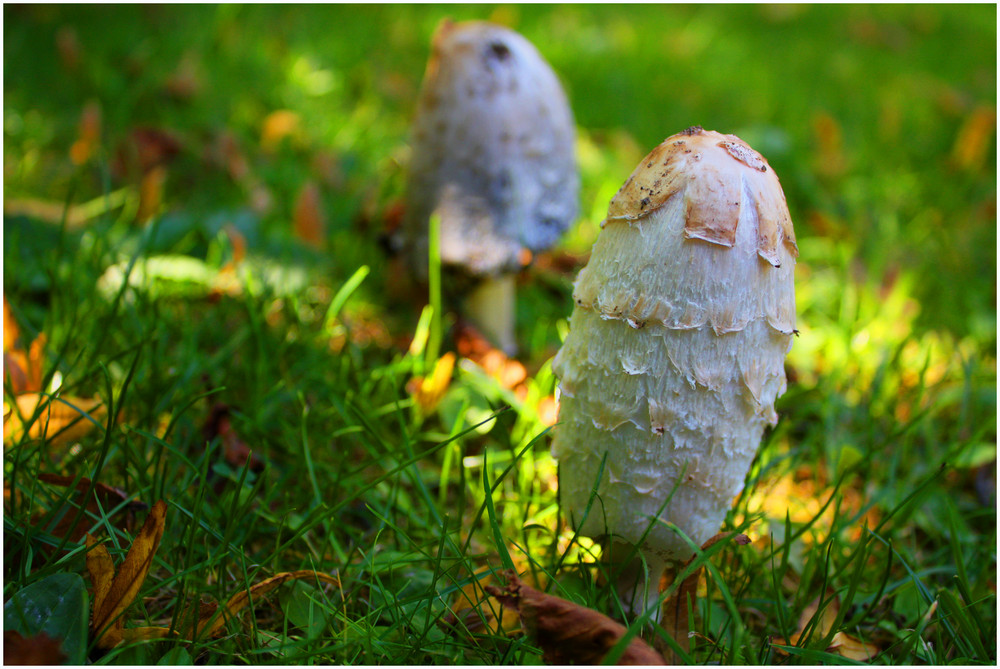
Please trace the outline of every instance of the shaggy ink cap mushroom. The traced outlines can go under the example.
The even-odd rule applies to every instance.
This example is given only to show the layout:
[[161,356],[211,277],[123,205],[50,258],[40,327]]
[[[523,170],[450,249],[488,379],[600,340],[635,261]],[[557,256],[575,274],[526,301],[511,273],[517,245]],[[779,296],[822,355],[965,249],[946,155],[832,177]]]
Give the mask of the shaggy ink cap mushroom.
[[575,125],[567,100],[554,72],[530,42],[512,30],[483,21],[455,23],[445,20],[436,30],[413,125],[405,232],[411,264],[420,279],[427,275],[429,217],[439,215],[441,265],[475,281],[477,287],[467,299],[467,315],[505,348],[513,346],[513,276],[531,254],[551,247],[576,217],[579,185],[574,155]]
[[[554,360],[554,370],[560,381],[560,414],[552,448],[560,468],[560,497],[563,511],[583,535],[604,539],[612,560],[622,558],[636,543],[650,571],[643,584],[642,560],[619,566],[618,590],[630,611],[638,614],[657,597],[658,578],[667,564],[685,560],[693,554],[689,544],[662,521],[673,523],[698,546],[714,536],[742,486],[765,427],[777,423],[774,402],[786,389],[784,363],[795,329],[793,272],[797,250],[792,223],[778,179],[764,158],[739,138],[694,127],[669,138],[645,157],[612,200],[590,258],[574,285],[575,306],[567,339]],[[595,485],[598,491],[587,513]]]

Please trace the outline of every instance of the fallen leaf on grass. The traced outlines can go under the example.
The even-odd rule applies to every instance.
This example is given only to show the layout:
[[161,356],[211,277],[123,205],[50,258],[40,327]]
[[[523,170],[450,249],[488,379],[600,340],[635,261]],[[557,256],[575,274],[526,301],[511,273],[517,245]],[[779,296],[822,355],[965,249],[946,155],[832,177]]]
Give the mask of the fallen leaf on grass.
[[68,656],[62,651],[61,641],[42,632],[35,636],[27,637],[16,631],[5,630],[3,636],[3,665],[59,665],[64,663]]
[[[600,664],[608,653],[627,632],[625,627],[599,612],[539,591],[523,583],[512,570],[506,574],[507,583],[504,587],[486,586],[486,590],[508,608],[516,611],[526,632],[534,638],[543,651],[543,661],[552,664]],[[637,637],[632,639],[617,663],[624,665],[665,665],[662,656]]]
[[223,609],[217,613],[214,607],[202,608],[203,617],[199,620],[194,637],[214,636],[221,632],[224,623],[253,601],[286,582],[301,579],[314,579],[340,587],[340,580],[335,576],[312,570],[300,570],[292,572],[283,572],[269,578],[231,597]]
[[232,426],[230,416],[231,410],[228,405],[217,403],[212,409],[202,431],[204,437],[209,443],[218,436],[223,448],[223,458],[230,467],[239,469],[248,464],[252,472],[261,472],[264,468],[264,463],[240,437]]
[[[810,638],[814,640],[825,638],[832,629],[839,612],[839,599],[834,596],[827,601],[823,610],[819,612],[820,596],[813,600],[801,613],[798,621],[797,630],[787,641],[782,638],[773,638],[771,644],[778,646],[786,645],[798,646],[801,639],[811,627]],[[877,646],[859,640],[839,630],[833,637],[826,650],[840,655],[846,658],[861,661],[869,661],[881,651]],[[789,655],[782,648],[774,648],[780,655]],[[818,613],[819,618],[813,622]]]
[[14,406],[4,402],[4,444],[9,445],[19,442],[24,435],[27,424],[27,436],[32,439],[41,439],[52,445],[66,444],[77,440],[103,421],[107,415],[107,409],[101,400],[66,396],[56,398],[42,393],[26,393],[16,396]]
[[493,577],[491,573],[477,572],[474,579],[460,589],[451,606],[449,612],[440,620],[444,626],[453,630],[463,630],[473,634],[484,634],[495,635],[502,632],[508,634],[520,630],[520,622],[518,617],[511,615],[501,616],[502,604],[494,597],[485,591]]
[[[664,602],[662,613],[662,627],[677,643],[686,653],[690,648],[689,633],[690,629],[689,602],[692,610],[696,608],[697,588],[704,567],[700,567],[683,580],[676,592]],[[740,534],[718,533],[703,544],[700,549],[704,551],[719,541],[731,537],[737,545],[746,545],[750,543],[750,539],[746,535]],[[671,649],[666,658],[668,664],[677,664],[680,660]],[[692,557],[678,571],[682,571],[696,558]]]
[[124,611],[132,604],[148,573],[165,528],[166,504],[161,500],[155,503],[141,530],[134,540],[116,575],[112,558],[106,547],[88,534],[87,539],[88,550],[86,564],[93,585],[94,597],[90,628],[93,633],[98,635],[96,643],[99,648],[111,649],[125,639],[138,639],[161,638],[169,633],[165,628],[138,628],[127,631],[124,627]]
[[441,356],[436,362],[431,374],[427,377],[416,377],[407,384],[407,389],[413,397],[418,407],[427,415],[435,409],[449,387],[455,362],[455,353],[448,352]]
[[32,342],[27,352],[17,346],[4,350],[4,368],[5,386],[7,378],[14,394],[40,391],[42,388],[44,351],[47,340],[45,334],[41,333]]
[[[57,486],[68,487],[76,483],[75,487],[77,494],[66,500],[66,504],[69,508],[49,532],[55,537],[60,538],[68,537],[70,542],[79,542],[86,534],[89,523],[85,518],[79,518],[87,512],[95,517],[100,517],[102,509],[107,512],[123,503],[125,513],[123,521],[115,525],[121,529],[131,528],[135,511],[148,509],[148,504],[135,500],[128,501],[128,496],[124,491],[98,482],[94,487],[93,495],[85,505],[82,498],[90,490],[91,479],[84,477],[77,480],[73,477],[46,473],[42,473],[37,476],[39,481]],[[62,511],[64,507],[48,511],[36,520],[35,525],[42,526],[48,525],[48,518]]]

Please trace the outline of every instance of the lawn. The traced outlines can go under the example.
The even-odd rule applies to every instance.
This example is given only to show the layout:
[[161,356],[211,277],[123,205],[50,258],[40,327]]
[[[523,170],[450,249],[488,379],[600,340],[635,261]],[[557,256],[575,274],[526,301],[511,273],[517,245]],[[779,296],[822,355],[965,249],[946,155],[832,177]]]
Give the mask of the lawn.
[[[115,664],[538,664],[544,648],[482,590],[509,567],[543,591],[608,614],[619,610],[599,564],[600,546],[574,533],[559,512],[557,466],[549,452],[557,383],[550,362],[567,334],[573,280],[587,259],[611,198],[643,156],[668,136],[694,125],[738,135],[765,156],[781,180],[798,237],[797,336],[787,361],[788,389],[723,529],[751,539],[718,543],[695,560],[702,571],[686,649],[660,627],[638,623],[630,631],[692,663],[808,664],[868,661],[880,664],[996,664],[996,6],[952,5],[468,5],[116,6],[4,5],[4,629],[24,633],[27,658]],[[538,46],[563,81],[578,127],[581,215],[561,243],[518,275],[517,358],[482,348],[445,313],[440,328],[384,243],[404,208],[408,134],[434,27],[443,17],[488,19],[513,27]]]

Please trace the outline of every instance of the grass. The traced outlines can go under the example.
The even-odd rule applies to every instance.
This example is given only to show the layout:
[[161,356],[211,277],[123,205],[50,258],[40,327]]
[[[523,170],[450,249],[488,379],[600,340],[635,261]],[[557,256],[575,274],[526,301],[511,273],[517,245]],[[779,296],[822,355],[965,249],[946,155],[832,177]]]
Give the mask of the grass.
[[[600,578],[599,548],[564,525],[559,514],[555,464],[549,454],[546,403],[556,390],[550,362],[568,325],[571,285],[612,195],[645,152],[672,133],[694,124],[740,135],[766,156],[782,179],[798,235],[797,296],[800,332],[788,361],[789,389],[724,529],[748,533],[752,545],[719,544],[699,559],[705,571],[688,659],[701,664],[846,663],[830,643],[838,631],[876,646],[881,664],[996,664],[996,144],[996,9],[992,6],[584,6],[76,7],[4,6],[4,292],[24,345],[45,334],[41,387],[68,403],[99,399],[105,407],[87,410],[100,427],[70,440],[5,437],[4,599],[67,573],[85,576],[83,549],[58,524],[75,497],[68,489],[38,481],[40,472],[87,478],[121,489],[127,500],[168,501],[165,535],[125,626],[177,626],[202,602],[220,602],[276,573],[309,568],[340,575],[340,589],[302,580],[264,596],[229,622],[220,638],[141,642],[103,652],[85,639],[85,656],[98,663],[524,664],[541,662],[541,650],[523,635],[496,632],[484,604],[448,626],[449,614],[483,569],[528,571],[559,596],[608,612],[617,606]],[[516,391],[462,356],[437,407],[421,407],[411,379],[430,376],[437,359],[429,312],[397,295],[400,280],[377,241],[403,192],[408,127],[433,27],[442,16],[504,20],[535,41],[566,84],[580,131],[581,217],[556,254],[526,274],[519,285],[518,334],[527,375]],[[165,128],[179,145],[147,222],[136,225],[141,185],[119,150],[137,126]],[[119,500],[93,508],[82,520],[120,562],[144,517]],[[308,181],[320,184],[324,250],[292,234],[296,202]],[[229,406],[232,433],[262,459],[263,469],[227,453],[233,442],[206,424],[219,403]],[[69,159],[85,105],[100,105],[99,136],[80,165]],[[290,109],[299,119],[280,142],[262,136],[270,113]],[[63,216],[65,207],[84,203],[87,221]],[[441,352],[457,347],[445,317]]]

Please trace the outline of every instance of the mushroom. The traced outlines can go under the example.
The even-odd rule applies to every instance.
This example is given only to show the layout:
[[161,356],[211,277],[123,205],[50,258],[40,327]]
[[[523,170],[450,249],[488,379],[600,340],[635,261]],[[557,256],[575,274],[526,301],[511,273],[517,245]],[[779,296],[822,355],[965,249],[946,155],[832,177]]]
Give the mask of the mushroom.
[[[793,273],[797,248],[792,224],[779,180],[764,158],[739,138],[695,127],[668,138],[644,158],[612,200],[589,261],[575,281],[570,331],[553,364],[560,383],[560,419],[551,448],[559,463],[560,501],[564,512],[583,535],[603,539],[627,614],[638,615],[657,602],[659,578],[667,566],[684,561],[717,532],[743,483],[765,427],[776,423],[775,399],[787,389],[783,362],[796,332]],[[668,522],[684,532],[690,542],[670,528]],[[617,562],[631,554],[630,563]]]
[[535,252],[552,246],[576,217],[579,182],[574,157],[575,125],[565,95],[554,72],[530,42],[512,30],[483,21],[455,23],[445,19],[435,32],[414,122],[404,234],[411,264],[419,279],[427,277],[429,221],[432,215],[440,216],[440,253],[442,266],[473,284],[466,296],[463,312],[488,338],[509,354],[516,348],[514,329],[515,274]]

